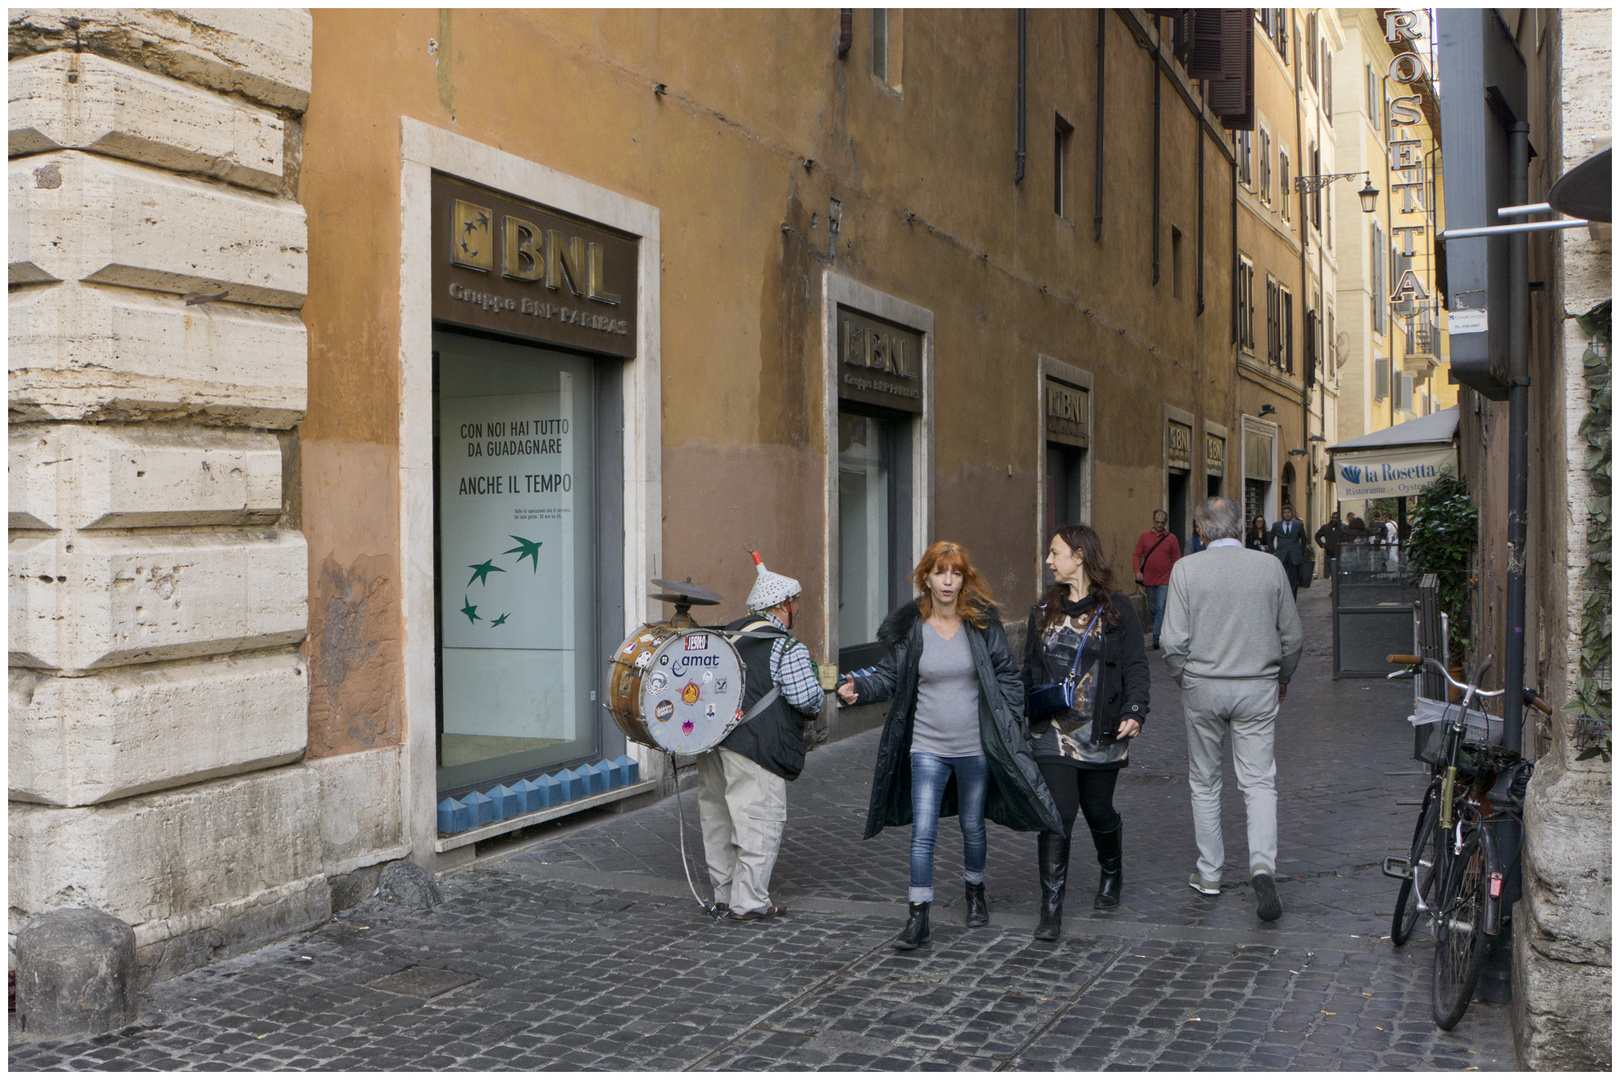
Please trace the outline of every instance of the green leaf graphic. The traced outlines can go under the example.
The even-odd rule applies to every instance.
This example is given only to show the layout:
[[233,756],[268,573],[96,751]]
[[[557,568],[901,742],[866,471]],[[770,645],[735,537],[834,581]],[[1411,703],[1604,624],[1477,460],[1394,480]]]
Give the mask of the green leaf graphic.
[[503,568],[495,566],[492,560],[479,564],[468,564],[474,572],[468,583],[469,586],[476,581],[481,581],[487,585],[487,577],[490,572],[505,572]]
[[508,534],[519,543],[519,547],[507,550],[504,554],[518,554],[518,563],[527,558],[533,560],[533,570],[537,573],[539,548],[544,544],[540,541],[533,541],[514,535]]
[[469,618],[470,623],[475,623],[482,618],[476,614],[477,610],[476,605],[471,605],[467,597],[464,594],[464,606],[460,611]]

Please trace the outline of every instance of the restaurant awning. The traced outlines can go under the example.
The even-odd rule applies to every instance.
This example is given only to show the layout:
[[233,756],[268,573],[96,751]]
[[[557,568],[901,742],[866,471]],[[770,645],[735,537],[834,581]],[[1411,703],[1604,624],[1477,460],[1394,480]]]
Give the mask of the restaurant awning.
[[1331,456],[1338,501],[1400,497],[1415,494],[1434,480],[1442,469],[1457,470],[1455,438],[1458,422],[1458,409],[1454,406],[1435,413],[1370,433],[1327,448]]

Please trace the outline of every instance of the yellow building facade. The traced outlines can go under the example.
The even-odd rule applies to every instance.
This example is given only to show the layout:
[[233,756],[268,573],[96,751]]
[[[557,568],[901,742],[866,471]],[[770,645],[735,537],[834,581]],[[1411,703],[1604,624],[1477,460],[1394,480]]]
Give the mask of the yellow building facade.
[[1340,172],[1365,171],[1380,194],[1374,214],[1363,214],[1357,194],[1360,181],[1334,184],[1341,252],[1335,354],[1339,401],[1337,441],[1350,439],[1455,405],[1458,388],[1448,380],[1446,325],[1436,258],[1436,236],[1444,227],[1444,172],[1431,52],[1433,33],[1426,13],[1340,8],[1345,43],[1338,61],[1343,86],[1335,102]]

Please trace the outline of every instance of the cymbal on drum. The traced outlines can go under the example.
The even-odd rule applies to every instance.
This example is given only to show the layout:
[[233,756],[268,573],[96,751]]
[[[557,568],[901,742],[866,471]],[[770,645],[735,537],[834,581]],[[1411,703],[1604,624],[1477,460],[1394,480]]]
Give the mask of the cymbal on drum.
[[677,581],[666,579],[651,579],[651,584],[665,591],[658,593],[649,594],[650,598],[678,605],[698,605],[702,606],[719,604],[723,599],[721,595],[694,584],[690,581]]

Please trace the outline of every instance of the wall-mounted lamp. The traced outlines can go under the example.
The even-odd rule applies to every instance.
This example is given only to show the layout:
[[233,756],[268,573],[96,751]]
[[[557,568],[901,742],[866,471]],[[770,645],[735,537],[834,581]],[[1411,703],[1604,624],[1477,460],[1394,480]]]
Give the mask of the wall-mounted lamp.
[[1376,211],[1379,190],[1371,184],[1370,172],[1353,172],[1340,174],[1325,174],[1295,177],[1296,191],[1302,194],[1312,194],[1331,184],[1334,180],[1362,176],[1367,178],[1364,186],[1358,193],[1363,211],[1370,214]]
[[1276,409],[1274,405],[1268,403],[1262,404],[1259,410],[1259,415],[1263,417],[1264,416],[1271,415],[1276,413]]
[[1324,442],[1326,441],[1324,436],[1320,434],[1314,434],[1309,437],[1307,441],[1311,443]]
[[1303,456],[1307,454],[1307,449],[1291,449],[1287,451],[1288,456]]

